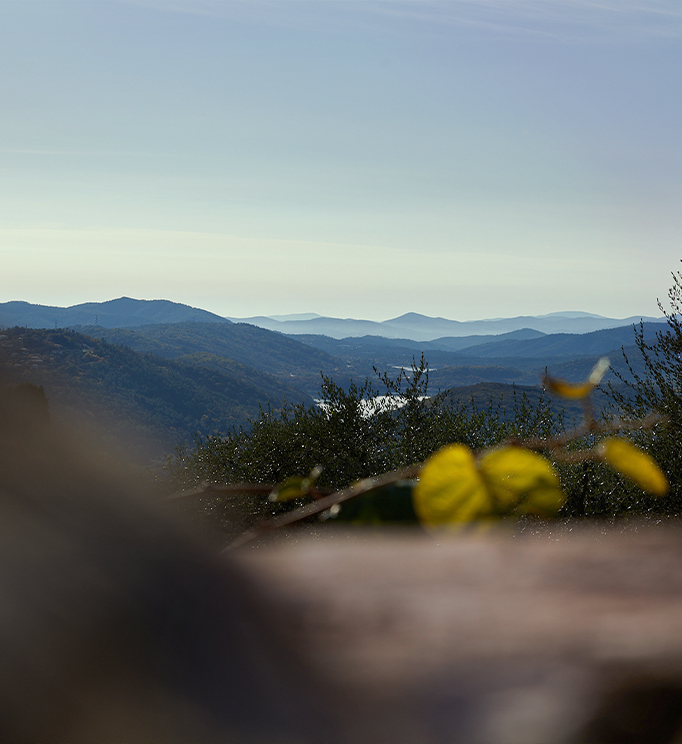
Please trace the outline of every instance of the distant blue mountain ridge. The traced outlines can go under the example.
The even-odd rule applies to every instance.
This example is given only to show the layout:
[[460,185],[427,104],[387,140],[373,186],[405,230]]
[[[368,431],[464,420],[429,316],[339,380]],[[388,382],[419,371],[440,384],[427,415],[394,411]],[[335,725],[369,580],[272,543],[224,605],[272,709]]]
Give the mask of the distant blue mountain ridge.
[[245,323],[291,335],[323,335],[338,339],[367,336],[423,341],[474,336],[491,336],[523,331],[523,337],[528,338],[539,335],[564,333],[581,334],[599,330],[629,326],[640,321],[661,322],[665,319],[639,315],[617,319],[576,311],[553,313],[546,315],[464,321],[458,321],[411,312],[383,322],[348,318],[343,319],[320,316],[314,313],[238,318],[234,317],[226,318],[202,309],[166,300],[140,300],[124,297],[104,302],[90,302],[63,308],[16,301],[0,303],[0,327],[21,326],[31,328],[80,327],[97,326],[104,328],[129,328],[152,324],[164,324],[186,322],[231,323]]
[[125,297],[108,301],[84,303],[64,308],[34,304],[21,301],[13,301],[0,304],[0,327],[59,328],[79,326],[99,326],[105,328],[117,328],[132,327],[160,323],[164,324],[189,321],[227,323],[228,320],[211,312],[166,300],[139,300]]
[[561,312],[538,316],[525,316],[467,321],[458,321],[437,317],[430,317],[415,313],[410,313],[382,322],[364,320],[331,318],[318,316],[307,319],[286,319],[287,316],[278,316],[278,320],[271,317],[229,318],[234,322],[244,322],[291,335],[323,335],[338,339],[353,337],[374,336],[392,339],[409,339],[415,341],[433,341],[438,339],[467,337],[475,335],[490,336],[522,331],[530,331],[540,335],[563,333],[579,334],[631,325],[641,322],[664,322],[664,318],[645,316],[632,316],[621,320],[583,312]]

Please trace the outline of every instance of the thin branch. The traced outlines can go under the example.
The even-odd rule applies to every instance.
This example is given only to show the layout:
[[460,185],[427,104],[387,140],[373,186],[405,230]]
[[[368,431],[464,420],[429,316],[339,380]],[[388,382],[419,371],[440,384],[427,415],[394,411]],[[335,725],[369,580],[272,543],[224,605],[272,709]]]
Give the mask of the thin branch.
[[285,514],[266,521],[241,536],[223,550],[228,551],[247,543],[264,534],[325,511],[337,505],[357,496],[399,481],[416,478],[421,468],[421,464],[416,464],[409,467],[387,473],[381,476],[366,478],[355,483],[348,488],[337,491],[318,500]]
[[659,424],[667,422],[667,417],[661,414],[653,413],[643,419],[627,420],[618,420],[600,423],[594,421],[581,425],[562,435],[544,439],[536,438],[507,440],[506,444],[510,444],[530,449],[557,451],[565,447],[571,442],[593,433],[602,433],[620,431],[631,431],[652,429]]
[[206,483],[201,487],[192,491],[182,492],[171,495],[168,500],[175,500],[198,497],[202,496],[238,494],[243,493],[270,493],[276,486],[272,484],[255,484],[251,483],[233,484],[216,484]]

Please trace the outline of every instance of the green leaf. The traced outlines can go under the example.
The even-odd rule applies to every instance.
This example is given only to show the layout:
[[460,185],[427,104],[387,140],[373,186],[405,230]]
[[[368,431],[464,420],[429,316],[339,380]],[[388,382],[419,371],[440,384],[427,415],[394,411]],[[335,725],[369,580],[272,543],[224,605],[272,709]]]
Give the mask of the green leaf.
[[269,500],[275,502],[282,502],[296,499],[307,495],[309,488],[309,479],[306,477],[294,476],[287,479],[280,485],[273,489],[269,496]]
[[603,460],[616,470],[629,478],[642,489],[656,495],[665,495],[669,488],[667,479],[652,457],[625,439],[618,437],[609,437],[598,444],[596,450]]
[[308,496],[311,488],[314,486],[322,471],[322,467],[317,465],[307,477],[293,476],[287,479],[281,484],[272,490],[268,497],[271,502],[282,502],[304,497]]
[[380,487],[343,502],[335,518],[339,522],[350,522],[356,524],[415,524],[418,520],[414,507],[413,496],[414,481],[404,480]]
[[413,491],[414,505],[417,516],[424,525],[435,526],[472,521],[478,518],[490,516],[493,510],[493,504],[485,484],[477,469],[473,453],[461,443],[444,447],[429,458],[425,463],[420,473],[419,480]]

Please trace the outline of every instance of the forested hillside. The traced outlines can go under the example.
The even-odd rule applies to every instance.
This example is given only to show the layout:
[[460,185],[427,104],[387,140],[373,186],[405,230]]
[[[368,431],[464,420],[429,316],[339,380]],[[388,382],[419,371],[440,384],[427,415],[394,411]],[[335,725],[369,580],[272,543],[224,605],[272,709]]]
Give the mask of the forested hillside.
[[205,310],[166,300],[139,300],[126,297],[122,297],[111,301],[83,303],[69,307],[58,307],[35,304],[19,301],[0,303],[0,328],[17,326],[31,328],[61,328],[79,325],[95,325],[110,328],[136,326],[152,323],[175,323],[185,321],[217,322],[223,324],[229,324],[228,320]]
[[278,333],[247,324],[223,324],[184,322],[182,323],[147,325],[131,329],[113,329],[91,328],[83,329],[88,333],[112,343],[124,345],[136,351],[151,353],[170,359],[179,359],[189,355],[205,354],[237,360],[241,363],[278,377],[313,395],[319,390],[321,372],[338,377],[341,383],[347,383],[350,375],[371,373],[371,368],[349,369],[337,358],[325,352]]
[[[634,346],[635,333],[632,325],[622,327],[595,331],[582,334],[569,334],[565,333],[546,335],[541,337],[525,339],[500,338],[466,348],[465,353],[482,358],[520,357],[547,360],[558,358],[572,359],[583,356],[599,356],[625,346]],[[644,339],[648,341],[655,339],[656,333],[662,330],[661,323],[644,323],[642,327]]]
[[[431,384],[434,391],[483,382],[537,386],[546,366],[552,374],[572,379],[582,379],[600,356],[609,355],[615,369],[625,374],[626,370],[620,348],[624,345],[630,349],[632,359],[639,365],[638,355],[634,351],[635,334],[631,326],[584,334],[562,334],[543,336],[534,331],[521,331],[490,338],[483,344],[480,338],[472,339],[472,346],[456,351],[447,349],[449,342],[464,339],[442,339],[432,342],[419,342],[372,337],[352,338],[338,340],[323,336],[288,336],[247,324],[184,323],[156,324],[129,329],[83,328],[84,332],[117,344],[123,344],[137,351],[152,353],[171,359],[199,353],[226,357],[276,376],[305,390],[307,394],[315,396],[319,390],[321,372],[333,378],[337,384],[347,387],[351,379],[361,383],[367,377],[375,380],[374,367],[381,372],[408,368],[423,352],[431,370]],[[645,337],[652,338],[657,328],[656,324],[645,324]]]
[[171,360],[150,354],[144,354],[72,331],[56,330],[34,330],[15,328],[0,333],[0,373],[3,384],[30,382],[44,387],[53,409],[69,413],[77,412],[85,422],[98,429],[107,429],[112,435],[126,441],[144,443],[150,453],[157,455],[170,451],[181,441],[190,441],[194,434],[223,433],[236,426],[247,425],[249,419],[257,416],[260,405],[271,401],[275,409],[286,398],[293,403],[310,400],[301,390],[261,371],[221,357],[202,356],[179,360]]
[[[621,349],[624,348],[636,371],[642,371],[642,362],[635,345],[635,331],[632,326],[580,334],[563,334],[545,335],[529,330],[487,337],[471,337],[470,343],[464,338],[444,338],[429,342],[417,342],[404,339],[389,339],[371,336],[355,338],[335,339],[324,336],[295,336],[306,343],[337,356],[346,369],[355,371],[357,379],[372,374],[372,367],[382,370],[406,368],[423,353],[430,366],[430,381],[433,391],[484,383],[498,383],[537,386],[546,368],[551,374],[571,380],[580,380],[586,376],[600,357],[608,356],[614,369],[626,376],[628,372]],[[644,339],[653,340],[660,329],[660,324],[643,324]]]

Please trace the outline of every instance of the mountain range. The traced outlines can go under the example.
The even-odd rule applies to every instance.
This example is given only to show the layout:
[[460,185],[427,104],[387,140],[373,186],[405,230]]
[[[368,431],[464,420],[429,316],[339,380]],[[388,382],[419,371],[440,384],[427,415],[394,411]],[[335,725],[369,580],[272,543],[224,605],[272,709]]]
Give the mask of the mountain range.
[[444,318],[427,316],[411,312],[383,322],[364,320],[330,318],[321,316],[301,318],[282,316],[272,317],[228,318],[234,322],[242,322],[293,335],[324,335],[338,339],[367,335],[388,338],[427,341],[445,337],[465,337],[473,335],[494,335],[527,329],[547,334],[566,333],[585,333],[598,330],[632,325],[641,322],[658,322],[665,319],[652,317],[634,316],[623,319],[616,319],[582,312],[563,312],[546,315],[464,321],[449,320]]
[[[261,407],[279,410],[284,402],[310,404],[319,394],[322,374],[343,387],[370,378],[382,393],[376,371],[394,377],[423,355],[429,365],[430,392],[453,390],[453,400],[513,396],[512,384],[541,394],[540,379],[544,372],[575,382],[585,378],[599,357],[609,355],[614,370],[623,376],[629,375],[622,348],[638,373],[643,372],[631,320],[618,321],[577,313],[540,317],[541,322],[614,322],[622,325],[583,333],[548,333],[528,326],[497,334],[482,332],[466,336],[437,336],[451,321],[409,314],[411,329],[393,324],[407,333],[435,335],[429,340],[363,334],[339,338],[313,333],[288,335],[169,301],[141,301],[123,298],[105,303],[89,303],[68,308],[53,308],[21,302],[0,303],[0,344],[0,384],[27,382],[44,385],[51,402],[62,410],[80,408],[92,422],[122,433],[120,437],[130,442],[152,437],[156,458],[180,441],[222,432],[234,426],[249,426]],[[667,327],[659,322],[644,322],[641,327],[645,340],[652,340]],[[314,322],[316,317],[291,319],[280,315],[279,324]],[[78,320],[67,330],[59,330],[69,322]]]
[[478,335],[488,336],[529,329],[545,334],[568,333],[582,333],[631,325],[640,322],[661,322],[660,318],[637,316],[621,319],[617,319],[581,312],[564,312],[538,316],[526,316],[468,321],[459,321],[410,313],[381,322],[367,320],[330,318],[312,314],[281,315],[269,317],[225,318],[205,310],[166,300],[139,300],[124,297],[113,300],[80,304],[65,308],[32,304],[20,301],[0,303],[0,327],[57,328],[80,326],[100,326],[104,328],[122,328],[183,322],[228,323],[244,323],[291,335],[324,335],[338,339],[361,336],[371,336],[418,341],[430,341],[444,337],[457,338]]
[[[338,338],[320,334],[282,334],[251,324],[229,320],[196,308],[163,300],[145,301],[122,298],[103,303],[88,303],[67,308],[53,308],[21,302],[0,303],[0,326],[11,327],[22,323],[24,327],[45,328],[48,318],[53,325],[63,321],[85,319],[92,322],[71,326],[75,331],[145,354],[150,354],[170,360],[185,360],[215,367],[216,360],[226,360],[277,378],[284,384],[295,387],[305,398],[315,397],[319,389],[321,373],[332,377],[340,385],[374,376],[373,370],[386,371],[405,369],[423,354],[430,366],[432,384],[439,389],[482,383],[537,385],[545,367],[554,375],[578,379],[588,373],[597,358],[609,354],[614,368],[624,375],[627,371],[620,349],[630,347],[629,359],[640,365],[632,324],[582,333],[544,333],[541,329],[521,328],[498,334],[481,333],[465,336],[442,336],[426,340],[367,335]],[[562,313],[538,318],[544,322],[626,323],[583,313]],[[413,332],[430,328],[433,335],[455,321],[408,314],[407,318]],[[642,328],[646,339],[652,339],[664,325],[657,321],[643,323]],[[280,323],[302,323],[320,320],[319,316],[306,319],[281,317]],[[478,323],[511,323],[520,319],[500,319]],[[389,327],[392,321],[374,326]]]

